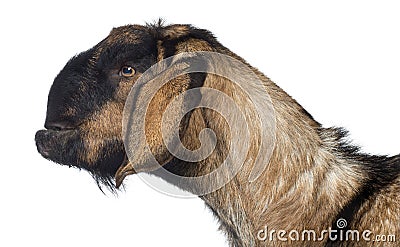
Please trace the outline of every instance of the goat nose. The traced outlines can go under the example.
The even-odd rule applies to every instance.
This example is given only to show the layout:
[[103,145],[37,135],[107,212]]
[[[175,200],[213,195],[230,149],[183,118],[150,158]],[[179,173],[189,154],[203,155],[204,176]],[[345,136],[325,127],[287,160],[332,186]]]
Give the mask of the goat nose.
[[46,121],[45,123],[45,127],[46,129],[57,130],[67,130],[74,129],[75,127],[71,122],[65,121]]

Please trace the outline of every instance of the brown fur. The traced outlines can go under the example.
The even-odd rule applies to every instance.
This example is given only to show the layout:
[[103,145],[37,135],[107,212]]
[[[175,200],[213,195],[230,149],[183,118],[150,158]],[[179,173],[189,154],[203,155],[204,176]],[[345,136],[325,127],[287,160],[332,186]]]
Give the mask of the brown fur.
[[[161,136],[161,117],[170,101],[180,93],[191,88],[202,86],[216,89],[225,93],[245,108],[245,114],[251,133],[250,151],[244,165],[240,171],[228,184],[216,191],[201,197],[221,222],[221,228],[226,234],[232,246],[389,246],[391,243],[361,242],[330,242],[326,240],[318,242],[283,241],[259,241],[256,234],[267,225],[269,229],[284,230],[298,230],[311,229],[318,232],[333,226],[340,215],[347,215],[350,209],[349,229],[362,231],[369,228],[374,234],[395,234],[400,239],[400,191],[399,158],[374,157],[361,154],[343,142],[343,134],[341,130],[332,128],[324,129],[294,100],[280,88],[256,69],[247,64],[262,80],[275,109],[276,119],[276,144],[270,161],[263,173],[256,181],[249,183],[248,179],[254,165],[252,161],[255,157],[260,146],[259,136],[260,126],[255,119],[254,109],[240,90],[226,79],[215,75],[207,75],[181,76],[167,83],[151,101],[146,117],[146,138],[152,152],[160,163],[167,169],[177,174],[187,176],[197,176],[210,173],[220,165],[228,153],[231,136],[227,123],[217,112],[207,109],[195,109],[182,120],[181,138],[184,145],[191,150],[197,149],[200,144],[198,138],[200,131],[205,128],[211,128],[217,136],[218,142],[216,148],[208,158],[195,164],[188,164],[173,157],[166,148]],[[157,51],[154,55],[156,62],[178,53],[196,51],[214,51],[231,56],[245,63],[245,61],[218,43],[208,32],[183,25],[143,27],[135,25],[114,29],[109,36],[96,51],[95,59],[109,46],[118,42],[139,42],[142,32],[148,32],[156,38],[155,46]],[[131,87],[139,74],[118,86],[114,100],[103,105],[100,110],[93,113],[83,125],[84,147],[80,158],[93,165],[102,154],[97,140],[108,138],[121,139],[121,125],[123,104]],[[134,166],[130,163],[123,163],[116,173],[116,185],[120,185],[125,177],[136,172],[148,172],[159,176],[155,167]],[[396,171],[390,174],[378,174],[382,182],[373,182],[374,175],[380,168],[371,168],[373,163],[379,163],[378,166],[387,166]],[[183,185],[164,177],[168,181],[195,193],[205,184]],[[378,189],[364,195],[370,186]],[[143,160],[130,162],[147,163]],[[68,114],[75,114],[72,108]]]
[[[220,190],[202,197],[221,221],[223,229],[227,234],[233,246],[261,246],[265,244],[256,239],[255,234],[266,225],[273,229],[291,230],[314,229],[318,232],[335,224],[336,217],[341,211],[361,189],[366,179],[366,175],[358,161],[342,156],[337,151],[338,140],[336,131],[332,129],[321,129],[319,124],[309,117],[300,106],[290,97],[263,75],[254,69],[262,79],[271,98],[276,111],[277,128],[277,142],[272,159],[261,177],[255,183],[248,183],[248,177],[252,166],[245,166],[235,178]],[[398,182],[387,189],[386,193],[378,198],[372,198],[367,201],[369,212],[358,220],[353,222],[351,229],[358,230],[371,229],[376,234],[399,234],[400,212],[400,206],[394,202],[399,198],[400,186]],[[192,134],[184,137],[183,142],[187,139],[189,145],[195,140],[201,128],[208,127],[215,131],[219,140],[229,139],[225,132],[227,126],[222,123],[216,113],[208,110],[197,110],[192,114],[200,117],[193,117],[187,132]],[[224,49],[216,49],[202,40],[190,39],[177,45],[177,53],[192,51],[216,51],[238,57]],[[236,96],[237,89],[231,84],[216,76],[208,75],[204,83],[204,87],[211,87],[219,90],[245,104],[243,98]],[[195,174],[205,174],[215,169],[211,164],[220,164],[228,147],[219,146],[214,154],[209,157]],[[298,245],[303,246],[305,242],[271,242],[273,246],[287,245],[292,246]],[[385,219],[386,224],[375,223],[377,227],[371,227],[371,219]],[[310,243],[307,246],[315,245],[319,246],[325,242]],[[373,246],[377,243],[370,242],[362,244]],[[166,99],[158,98],[158,105]],[[207,118],[208,125],[204,125]],[[256,141],[251,144],[257,145]]]

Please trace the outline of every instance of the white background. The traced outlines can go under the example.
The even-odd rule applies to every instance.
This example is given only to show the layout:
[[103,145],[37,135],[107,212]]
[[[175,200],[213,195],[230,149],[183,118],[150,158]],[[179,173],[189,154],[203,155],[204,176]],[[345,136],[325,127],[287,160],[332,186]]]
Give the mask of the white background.
[[36,130],[43,128],[48,91],[54,78],[70,57],[94,45],[106,36],[113,27],[131,23],[142,24],[164,17],[169,23],[189,23],[212,31],[223,44],[257,67],[300,102],[315,118],[326,126],[345,126],[351,133],[351,138],[367,152],[394,155],[400,152],[400,119],[399,115],[400,67],[400,7],[397,1],[311,1],[239,2],[205,1],[108,1],[2,1],[0,8],[1,117],[0,246],[227,246],[224,237],[217,230],[217,222],[199,199],[177,199],[154,192],[135,176],[128,178],[127,190],[117,196],[103,195],[86,172],[60,166],[45,160],[36,151],[34,136]]

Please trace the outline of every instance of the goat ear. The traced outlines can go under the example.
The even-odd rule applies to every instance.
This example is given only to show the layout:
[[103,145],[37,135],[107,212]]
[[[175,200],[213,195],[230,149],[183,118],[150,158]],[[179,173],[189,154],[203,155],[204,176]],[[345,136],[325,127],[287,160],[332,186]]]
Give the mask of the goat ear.
[[115,184],[116,188],[119,188],[121,185],[123,181],[127,176],[135,173],[135,171],[131,163],[129,162],[125,165],[120,166],[116,173],[114,178],[115,180]]
[[166,58],[174,55],[177,53],[176,46],[180,39],[190,34],[191,26],[187,25],[172,25],[164,27],[163,28],[162,23],[159,23],[158,26],[153,26],[152,29],[153,36],[155,37],[157,44],[157,60],[160,61]]
[[190,25],[178,25],[162,26],[162,23],[157,26],[152,26],[152,31],[155,38],[157,42],[157,54],[158,61],[177,54],[184,52],[207,51],[215,51],[215,47],[212,47],[212,41],[214,37],[209,31],[195,28]]
[[157,23],[153,24],[147,24],[147,28],[148,27],[150,32],[157,40],[161,40],[163,41],[167,40],[178,39],[187,35],[188,35],[193,27],[190,25],[175,24],[173,25],[164,26],[164,22],[161,18]]
[[[134,173],[145,172],[150,172],[159,168],[159,165],[164,165],[171,161],[173,157],[167,147],[165,142],[169,142],[174,133],[175,127],[166,128],[166,132],[162,132],[161,128],[162,118],[170,102],[183,92],[189,89],[202,86],[206,77],[205,73],[193,73],[180,75],[170,80],[160,88],[153,96],[150,102],[145,103],[140,101],[148,97],[141,97],[142,93],[148,92],[148,90],[139,91],[134,100],[136,105],[147,105],[143,118],[145,123],[144,127],[145,137],[132,138],[132,140],[139,141],[131,145],[142,147],[148,146],[150,153],[145,149],[135,148],[132,156],[128,155],[131,159],[133,155],[138,160],[130,160],[116,172],[115,179],[116,186],[119,187],[126,176]],[[150,30],[157,43],[157,60],[161,61],[167,58],[183,52],[204,51],[214,50],[209,43],[203,39],[201,35],[194,35],[195,29],[188,25],[172,25],[167,27],[157,26],[152,26]],[[169,117],[180,116],[185,106],[183,105],[169,110],[174,113]],[[136,134],[142,133],[140,131],[135,131],[135,125],[127,131]],[[181,123],[187,123],[191,116],[191,112],[183,116],[188,120]],[[186,61],[173,60],[174,63],[183,63],[187,67]],[[180,128],[181,133],[185,133],[187,126],[185,125]],[[148,157],[154,157],[159,164],[153,164],[153,159]],[[166,119],[166,123],[173,123],[172,119]],[[194,97],[191,102],[194,105],[193,100],[200,100]],[[167,136],[165,141],[163,135]],[[128,145],[130,150],[130,142]]]
[[169,25],[171,26],[163,27],[161,31],[160,29],[159,38],[161,40],[170,40],[177,39],[181,38],[190,34],[190,31],[192,27],[189,25]]

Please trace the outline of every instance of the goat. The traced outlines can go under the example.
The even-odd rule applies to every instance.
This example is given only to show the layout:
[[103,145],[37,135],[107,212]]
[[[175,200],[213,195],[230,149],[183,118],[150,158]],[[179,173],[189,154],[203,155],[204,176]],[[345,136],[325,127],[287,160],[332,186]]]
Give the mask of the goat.
[[[324,128],[299,104],[268,78],[218,42],[209,31],[196,28],[190,25],[173,25],[165,26],[160,23],[152,25],[128,25],[113,29],[108,37],[92,48],[72,58],[55,79],[49,93],[45,129],[37,132],[35,138],[38,151],[45,158],[61,164],[84,169],[90,172],[100,186],[104,185],[114,191],[120,186],[126,176],[136,173],[150,173],[200,197],[215,215],[232,246],[344,246],[368,246],[396,244],[387,242],[373,242],[374,236],[400,236],[400,155],[391,157],[367,155],[346,141],[346,130],[339,128]],[[170,79],[167,74],[159,76],[163,83],[148,101],[143,101],[144,87],[153,79],[145,76],[147,71],[160,62],[165,66],[175,62],[167,58],[174,56],[183,68],[173,67],[181,72],[191,67],[187,57],[179,57],[180,54],[200,55],[205,52],[227,56],[244,65],[235,68],[251,71],[253,80],[260,80],[261,89],[267,97],[263,98],[260,88],[251,80],[239,85],[233,83],[226,77],[195,69],[190,74],[179,73]],[[231,122],[240,119],[235,116],[230,120],[214,109],[203,107],[199,103],[205,98],[210,97],[209,102],[226,107],[226,97],[207,96],[204,92],[212,89],[222,93],[238,106],[246,124],[248,133],[240,128],[230,132]],[[204,159],[186,160],[175,155],[173,146],[181,145],[191,152],[203,148],[203,140],[215,140],[213,148]],[[216,176],[206,179],[186,182],[183,178],[193,178],[205,176],[220,168],[226,159],[230,157],[231,145],[236,145],[244,142],[244,154],[239,146],[235,148],[236,154],[230,164],[234,165],[236,159],[242,159],[240,169],[231,174],[230,167],[226,167]],[[266,127],[260,119],[259,106],[254,105],[255,101],[265,106],[266,116],[272,124],[273,131],[263,132]],[[258,170],[258,155],[264,155],[263,166]],[[347,233],[355,234],[355,230],[361,239],[348,239]],[[178,97],[182,93],[197,90],[192,96]],[[246,95],[246,85],[257,89]],[[138,124],[138,120],[142,126],[143,135],[138,135]],[[125,114],[126,109],[134,111],[134,115]],[[223,64],[228,69],[236,66]],[[153,75],[162,73],[154,69]],[[179,145],[175,141],[177,135],[180,141]],[[163,130],[164,119],[167,130]],[[133,88],[138,91],[132,96]],[[309,239],[302,239],[305,233]],[[175,179],[171,174],[183,179]],[[271,141],[263,142],[264,137]],[[177,128],[176,134],[172,127]]]

